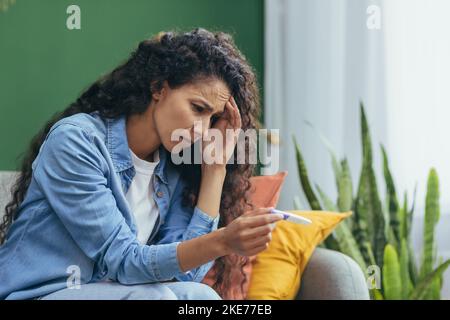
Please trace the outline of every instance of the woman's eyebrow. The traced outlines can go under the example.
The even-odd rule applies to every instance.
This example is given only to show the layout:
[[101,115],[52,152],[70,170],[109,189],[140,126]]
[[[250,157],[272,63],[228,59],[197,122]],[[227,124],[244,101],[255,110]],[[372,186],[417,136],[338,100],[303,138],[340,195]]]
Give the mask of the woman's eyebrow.
[[[205,108],[210,112],[213,112],[214,110],[214,109],[206,100],[199,98],[194,98],[195,101],[198,102],[202,103]],[[219,111],[214,114],[219,114],[223,112],[224,111]]]
[[193,99],[197,102],[198,102],[202,103],[204,107],[207,107],[205,108],[209,110],[207,111],[212,111],[214,110],[210,104],[206,101],[202,99],[198,98]]

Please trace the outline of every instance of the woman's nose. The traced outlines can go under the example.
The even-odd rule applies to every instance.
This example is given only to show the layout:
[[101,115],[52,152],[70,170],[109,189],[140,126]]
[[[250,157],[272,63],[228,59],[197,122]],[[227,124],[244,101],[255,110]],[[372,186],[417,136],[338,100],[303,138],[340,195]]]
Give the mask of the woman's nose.
[[193,136],[194,134],[193,140],[194,142],[203,137],[207,137],[209,133],[210,123],[210,119],[209,117],[205,117],[200,121],[196,121],[194,125],[193,132]]
[[204,136],[208,136],[209,132],[210,124],[210,117],[207,117],[203,119],[202,124],[202,135]]
[[194,125],[193,134],[193,142],[195,143],[198,139],[202,138],[204,130],[203,131],[204,124],[202,122],[198,122]]

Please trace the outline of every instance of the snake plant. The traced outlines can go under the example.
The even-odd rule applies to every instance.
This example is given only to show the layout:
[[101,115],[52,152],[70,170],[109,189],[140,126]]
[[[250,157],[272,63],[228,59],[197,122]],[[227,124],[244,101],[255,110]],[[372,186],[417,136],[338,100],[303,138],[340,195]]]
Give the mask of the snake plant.
[[363,104],[360,103],[362,150],[362,167],[355,195],[347,159],[338,160],[328,141],[321,136],[331,156],[337,191],[337,201],[332,201],[318,185],[312,186],[300,146],[293,136],[301,188],[312,210],[343,211],[352,210],[354,214],[348,219],[342,222],[324,242],[322,246],[343,252],[353,258],[365,273],[370,265],[381,267],[381,287],[369,288],[372,299],[439,299],[443,281],[443,274],[450,264],[450,260],[437,262],[437,253],[434,232],[440,216],[439,201],[439,183],[436,169],[430,169],[427,186],[424,231],[424,242],[420,270],[417,266],[411,243],[411,226],[414,209],[414,194],[412,206],[408,207],[408,198],[405,191],[402,203],[398,198],[394,180],[389,167],[388,156],[383,146],[381,146],[384,182],[386,187],[386,196],[381,200],[373,164],[372,144],[367,120]]

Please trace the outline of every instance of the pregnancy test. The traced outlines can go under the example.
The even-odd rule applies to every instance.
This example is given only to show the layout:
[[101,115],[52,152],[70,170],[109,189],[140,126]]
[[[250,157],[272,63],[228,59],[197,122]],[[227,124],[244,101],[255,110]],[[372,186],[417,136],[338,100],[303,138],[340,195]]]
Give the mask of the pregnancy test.
[[312,221],[304,217],[300,216],[287,212],[275,209],[272,209],[271,212],[283,215],[283,218],[284,220],[299,224],[305,224],[305,225],[313,223],[312,222]]

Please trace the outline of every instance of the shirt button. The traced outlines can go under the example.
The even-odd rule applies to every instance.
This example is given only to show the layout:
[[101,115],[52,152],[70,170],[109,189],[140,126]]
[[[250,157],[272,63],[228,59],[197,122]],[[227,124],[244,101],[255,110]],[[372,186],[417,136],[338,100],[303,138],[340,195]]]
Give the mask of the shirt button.
[[157,193],[157,197],[161,198],[164,194],[162,191],[158,191]]

